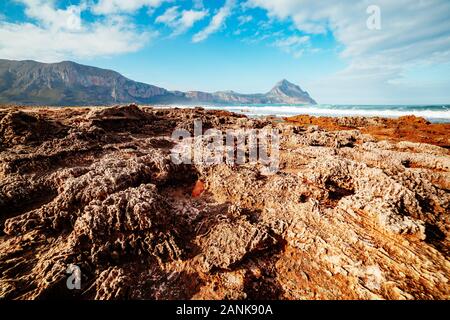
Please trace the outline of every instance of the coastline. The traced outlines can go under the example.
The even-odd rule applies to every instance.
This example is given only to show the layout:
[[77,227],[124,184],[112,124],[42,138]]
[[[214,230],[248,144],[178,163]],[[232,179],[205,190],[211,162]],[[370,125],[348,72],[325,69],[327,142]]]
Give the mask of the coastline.
[[[300,115],[306,115],[318,117],[331,117],[335,118],[342,117],[360,117],[371,118],[375,117],[393,119],[408,116],[414,116],[424,118],[432,123],[450,123],[450,105],[445,104],[433,105],[342,105],[320,104],[313,105],[293,104],[272,104],[250,105],[246,104],[228,105],[206,105],[198,105],[208,110],[223,110],[245,115],[251,117],[263,117],[276,115],[279,117],[290,117]],[[177,105],[173,105],[174,106],[184,107]],[[168,106],[160,106],[164,108]]]
[[[0,221],[1,225],[0,258],[0,297],[16,299],[50,298],[62,293],[67,298],[100,299],[449,299],[450,197],[450,124],[433,124],[421,118],[407,117],[396,119],[356,117],[322,118],[303,116],[288,118],[252,118],[222,110],[156,108],[131,106],[108,108],[32,108],[0,108]],[[267,176],[257,162],[240,166],[191,164],[175,165],[170,158],[170,151],[177,142],[170,137],[175,129],[192,130],[194,119],[201,119],[205,128],[227,129],[276,127],[280,133],[280,171]],[[67,266],[79,265],[82,273],[81,291],[64,291]]]

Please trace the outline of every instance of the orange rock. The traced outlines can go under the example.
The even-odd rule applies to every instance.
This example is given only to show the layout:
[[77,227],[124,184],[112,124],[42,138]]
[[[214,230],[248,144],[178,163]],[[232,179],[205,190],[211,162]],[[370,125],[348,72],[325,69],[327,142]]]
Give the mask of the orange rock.
[[432,144],[446,148],[450,147],[450,123],[431,123],[423,118],[411,115],[392,119],[376,117],[317,117],[305,115],[298,116],[284,118],[285,121],[299,125],[305,126],[312,125],[317,125],[323,129],[328,130],[338,130],[359,129],[362,133],[369,134],[380,140],[407,141]]
[[197,181],[192,191],[192,197],[199,197],[203,192],[205,188],[204,189],[204,184],[201,180],[197,180]]

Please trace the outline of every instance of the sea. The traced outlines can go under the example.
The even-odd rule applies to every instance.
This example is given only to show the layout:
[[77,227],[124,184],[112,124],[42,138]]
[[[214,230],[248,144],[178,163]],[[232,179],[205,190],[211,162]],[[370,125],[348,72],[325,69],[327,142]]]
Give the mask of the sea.
[[330,104],[308,105],[301,105],[265,104],[263,105],[202,105],[203,108],[208,109],[228,110],[237,113],[244,114],[250,117],[270,116],[287,117],[296,115],[331,116],[335,117],[340,116],[362,116],[371,117],[375,116],[393,118],[409,115],[413,115],[425,118],[429,121],[435,123],[450,123],[450,105],[336,105]]

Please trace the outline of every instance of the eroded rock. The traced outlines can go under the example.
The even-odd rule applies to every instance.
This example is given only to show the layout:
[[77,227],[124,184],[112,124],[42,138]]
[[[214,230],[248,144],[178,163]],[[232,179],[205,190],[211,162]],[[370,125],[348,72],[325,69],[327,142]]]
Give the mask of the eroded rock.
[[[0,227],[0,297],[12,299],[61,298],[98,299],[448,299],[450,271],[449,252],[450,158],[443,135],[430,140],[434,145],[405,135],[411,127],[439,135],[448,130],[448,125],[434,126],[421,119],[344,118],[328,119],[301,117],[290,123],[261,119],[252,119],[222,111],[208,111],[201,109],[145,108],[133,105],[111,108],[62,108],[52,109],[12,108],[0,110]],[[174,128],[192,130],[194,119],[202,120],[204,130],[212,128],[223,130],[275,127],[281,132],[280,170],[270,176],[258,162],[239,165],[176,164],[171,161],[170,150],[181,143],[170,138]],[[66,284],[69,266],[79,266],[81,274],[81,290],[68,290]],[[401,138],[391,136],[389,141],[380,139],[399,129]],[[203,146],[207,140],[201,138],[195,142]]]

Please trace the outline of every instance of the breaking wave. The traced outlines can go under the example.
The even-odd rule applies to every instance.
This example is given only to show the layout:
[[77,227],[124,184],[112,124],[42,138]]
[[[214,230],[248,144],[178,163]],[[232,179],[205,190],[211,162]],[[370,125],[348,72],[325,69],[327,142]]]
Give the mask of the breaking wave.
[[251,116],[289,116],[306,114],[316,116],[369,116],[392,117],[397,117],[411,115],[422,117],[434,122],[450,122],[450,105],[439,105],[403,106],[349,105],[259,105],[233,105],[229,106],[211,105],[206,105],[205,109],[217,109],[226,110]]

